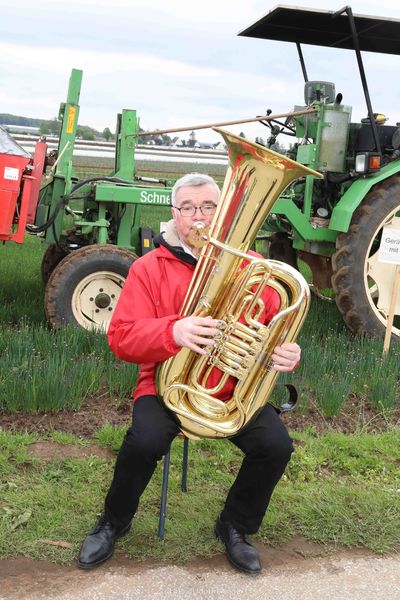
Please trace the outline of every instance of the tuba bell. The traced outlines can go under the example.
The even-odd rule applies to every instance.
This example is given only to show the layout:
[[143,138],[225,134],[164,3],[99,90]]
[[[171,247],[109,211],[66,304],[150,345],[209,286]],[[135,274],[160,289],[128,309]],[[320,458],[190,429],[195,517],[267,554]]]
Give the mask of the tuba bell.
[[[272,367],[271,355],[278,344],[295,341],[308,311],[310,294],[308,286],[302,275],[292,267],[279,261],[262,259],[246,253],[278,197],[293,180],[310,175],[321,177],[319,173],[286,157],[224,130],[214,128],[223,136],[228,148],[229,164],[217,209],[208,231],[199,223],[194,226],[192,243],[203,247],[180,312],[181,316],[209,316],[222,322],[219,336],[208,355],[200,355],[184,347],[174,356],[163,363],[158,372],[158,391],[167,407],[174,413],[184,434],[191,439],[231,437],[235,435],[253,419],[268,401],[279,374]],[[262,293],[267,285],[279,292],[280,309],[267,326],[258,320],[263,310]],[[230,398],[221,400],[219,396],[229,380],[235,382]],[[219,371],[219,381],[211,387],[208,382],[214,369]]]

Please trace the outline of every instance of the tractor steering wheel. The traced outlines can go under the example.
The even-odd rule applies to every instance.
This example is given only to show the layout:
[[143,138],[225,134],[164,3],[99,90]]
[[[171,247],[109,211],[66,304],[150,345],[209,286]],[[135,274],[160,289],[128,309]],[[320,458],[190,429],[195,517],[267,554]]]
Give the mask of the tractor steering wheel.
[[[260,120],[260,123],[269,128],[274,136],[276,136],[282,133],[285,135],[296,136],[295,126],[294,128],[291,124],[291,117],[287,117],[285,121],[283,122],[274,119],[266,121]],[[266,116],[268,116],[273,112],[269,108],[266,112]]]

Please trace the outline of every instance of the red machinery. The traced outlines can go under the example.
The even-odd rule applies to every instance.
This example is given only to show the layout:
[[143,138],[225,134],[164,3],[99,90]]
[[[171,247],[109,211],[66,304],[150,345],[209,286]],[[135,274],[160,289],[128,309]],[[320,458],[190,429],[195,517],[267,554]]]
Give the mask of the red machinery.
[[37,142],[33,158],[4,130],[0,127],[0,241],[7,241],[11,240],[17,243],[23,243],[25,225],[34,223],[42,175],[44,170],[47,148],[47,144],[42,141]]

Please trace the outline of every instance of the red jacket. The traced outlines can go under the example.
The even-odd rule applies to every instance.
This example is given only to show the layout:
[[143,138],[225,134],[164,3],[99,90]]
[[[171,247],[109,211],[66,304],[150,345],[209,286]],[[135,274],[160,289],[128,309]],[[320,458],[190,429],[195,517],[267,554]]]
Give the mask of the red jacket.
[[[110,347],[117,357],[128,362],[140,364],[139,376],[134,393],[134,400],[143,395],[156,394],[155,375],[157,364],[178,353],[181,348],[174,341],[172,331],[174,323],[180,318],[178,314],[196,266],[181,259],[174,249],[160,245],[159,247],[135,261],[130,270],[111,321],[108,333]],[[266,288],[263,297],[265,305],[265,323],[269,322],[279,309],[279,295],[271,288]]]

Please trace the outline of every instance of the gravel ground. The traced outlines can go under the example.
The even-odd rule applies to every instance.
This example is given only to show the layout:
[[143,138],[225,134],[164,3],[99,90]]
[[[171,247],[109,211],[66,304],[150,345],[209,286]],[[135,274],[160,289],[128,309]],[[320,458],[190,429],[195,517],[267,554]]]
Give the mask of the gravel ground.
[[144,564],[137,564],[133,561],[126,561],[122,564],[113,565],[111,561],[108,565],[86,572],[76,568],[48,565],[44,568],[37,567],[34,579],[28,569],[19,568],[18,573],[10,572],[1,578],[0,599],[5,600],[83,600],[148,600],[252,600],[314,600],[318,598],[325,600],[400,600],[400,554],[384,557],[353,557],[335,555],[328,557],[290,561],[286,564],[266,566],[259,576],[248,576],[236,572],[227,564],[223,554],[212,561],[201,561],[183,566],[172,566]]

